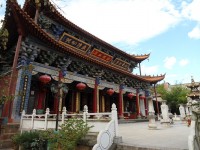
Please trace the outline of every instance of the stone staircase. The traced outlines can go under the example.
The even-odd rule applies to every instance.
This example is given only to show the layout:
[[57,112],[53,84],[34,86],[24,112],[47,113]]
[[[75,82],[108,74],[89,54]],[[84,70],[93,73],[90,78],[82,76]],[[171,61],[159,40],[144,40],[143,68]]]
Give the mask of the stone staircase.
[[[161,147],[147,146],[141,146],[137,145],[139,146],[135,145],[136,146],[132,145],[128,145],[123,143],[119,144],[117,144],[117,148],[114,150],[184,150],[180,148],[181,149],[177,148],[173,148],[165,147]],[[188,149],[183,149],[186,150]]]
[[19,125],[20,127],[19,123],[7,123],[9,124],[1,125],[0,143],[0,150],[12,150],[12,149],[14,150],[14,145],[11,139],[11,137],[17,133],[18,131],[19,133]]
[[78,144],[78,149],[76,150],[80,149],[83,150],[81,149],[88,150],[92,150],[93,146],[97,143],[97,139],[98,133],[96,132],[90,132],[83,138],[82,138]]

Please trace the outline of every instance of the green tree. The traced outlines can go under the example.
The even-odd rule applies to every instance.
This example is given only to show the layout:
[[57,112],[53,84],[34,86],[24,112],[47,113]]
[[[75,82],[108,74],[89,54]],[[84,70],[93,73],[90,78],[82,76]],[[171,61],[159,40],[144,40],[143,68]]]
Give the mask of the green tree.
[[157,86],[156,89],[159,94],[161,94],[162,99],[166,100],[168,105],[171,110],[172,113],[176,113],[179,114],[179,104],[186,104],[187,102],[187,97],[186,97],[189,92],[189,90],[184,87],[180,85],[176,85],[168,90],[164,88],[164,84],[161,84]]

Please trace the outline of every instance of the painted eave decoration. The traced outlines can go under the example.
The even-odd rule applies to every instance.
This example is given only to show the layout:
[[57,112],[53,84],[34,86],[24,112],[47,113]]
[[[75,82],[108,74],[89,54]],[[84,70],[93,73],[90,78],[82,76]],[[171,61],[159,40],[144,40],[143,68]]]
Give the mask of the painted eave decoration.
[[116,65],[126,70],[129,68],[130,64],[118,58],[117,58],[112,62],[115,66]]

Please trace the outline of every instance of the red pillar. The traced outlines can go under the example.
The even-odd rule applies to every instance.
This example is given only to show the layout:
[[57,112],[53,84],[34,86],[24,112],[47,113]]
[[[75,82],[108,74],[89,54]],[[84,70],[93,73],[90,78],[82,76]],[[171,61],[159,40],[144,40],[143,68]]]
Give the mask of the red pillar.
[[59,105],[58,97],[55,96],[54,99],[54,113],[57,113],[58,109],[58,103]]
[[38,96],[38,100],[37,109],[43,109],[43,105],[46,95],[46,90],[41,88]]
[[123,88],[121,85],[119,88],[119,103],[118,108],[119,106],[118,110],[119,108],[118,113],[119,111],[119,117],[123,117],[123,112],[122,111],[123,105],[122,107],[123,93]]
[[154,85],[154,90],[156,101],[157,113],[159,116],[159,108],[157,98],[157,94],[155,86],[155,83]]
[[96,113],[97,111],[97,98],[98,86],[98,82],[96,78],[95,81],[95,82],[93,94],[93,112]]
[[137,88],[136,93],[136,100],[137,112],[137,116],[140,116],[140,109],[139,100],[140,102],[139,96],[139,92]]
[[76,111],[76,102],[75,104],[76,100],[76,92],[74,91],[72,91],[72,98],[71,111],[74,112]]
[[[15,53],[13,64],[12,69],[10,80],[9,87],[9,95],[14,95],[15,91],[16,84],[14,87],[13,83],[17,81],[15,81],[15,77],[17,74],[17,69],[16,71],[17,63],[19,54],[20,46],[21,48],[22,36],[22,31],[20,30],[18,30],[19,32],[18,40],[16,48]],[[9,118],[9,122],[12,122],[12,117],[11,119],[13,104],[13,100],[5,103],[2,116],[4,117],[8,117]]]

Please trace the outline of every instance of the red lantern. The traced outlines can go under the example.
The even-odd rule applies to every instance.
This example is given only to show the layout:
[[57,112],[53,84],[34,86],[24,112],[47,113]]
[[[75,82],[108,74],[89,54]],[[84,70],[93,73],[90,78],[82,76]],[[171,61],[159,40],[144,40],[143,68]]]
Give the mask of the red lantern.
[[134,95],[135,97],[135,94],[134,93],[130,93],[127,95],[131,100]]
[[114,92],[114,90],[112,89],[108,89],[107,92],[107,94],[111,96]]
[[86,88],[86,84],[85,84],[81,82],[77,84],[76,87],[78,90],[84,90]]
[[144,99],[146,97],[144,96],[140,96],[140,99]]
[[39,78],[40,81],[45,84],[49,83],[51,81],[51,77],[47,75],[41,75]]

